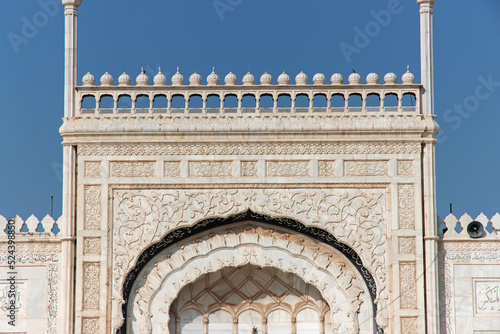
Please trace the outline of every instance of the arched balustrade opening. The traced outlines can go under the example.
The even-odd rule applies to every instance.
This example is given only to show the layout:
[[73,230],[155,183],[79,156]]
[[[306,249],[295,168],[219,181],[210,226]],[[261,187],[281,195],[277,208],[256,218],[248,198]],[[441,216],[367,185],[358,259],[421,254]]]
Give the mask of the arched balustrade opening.
[[242,101],[242,112],[245,113],[255,113],[256,107],[256,99],[254,95],[250,94],[247,94],[243,96]]
[[118,113],[130,113],[132,108],[132,100],[130,96],[128,95],[120,95],[117,103]]
[[219,113],[221,110],[221,103],[220,99],[218,95],[209,95],[207,98],[206,105],[206,109],[207,113]]
[[385,95],[384,100],[384,111],[387,112],[397,112],[399,104],[398,97],[396,94],[392,93],[389,93]]
[[412,112],[416,111],[416,99],[415,94],[411,93],[404,93],[402,97],[402,111],[405,112]]
[[136,101],[136,113],[138,114],[145,113],[149,113],[151,101],[150,102],[149,96],[145,95],[138,95]]
[[224,101],[224,112],[227,113],[236,113],[238,110],[238,99],[236,95],[230,94],[228,95],[226,95]]
[[94,114],[96,111],[97,103],[96,105],[96,100],[95,96],[91,95],[87,95],[83,97],[81,104],[82,113],[85,114]]
[[369,112],[379,112],[380,110],[380,103],[381,105],[380,97],[378,94],[374,93],[371,93],[367,95],[366,100],[366,111]]
[[333,94],[331,100],[331,111],[334,112],[345,112],[345,100],[344,95],[340,94]]
[[109,114],[113,113],[114,109],[114,100],[112,96],[110,95],[102,95],[99,102],[99,108],[101,113],[105,114]]
[[278,108],[278,112],[282,112],[287,113],[291,112],[292,103],[290,95],[286,94],[282,94],[278,96],[277,106]]
[[153,109],[154,113],[166,113],[168,109],[168,101],[165,95],[155,95],[153,102]]
[[186,105],[186,101],[184,96],[182,95],[174,95],[173,97],[172,95],[171,106],[171,112],[174,113],[184,113],[185,111]]
[[327,100],[326,95],[322,94],[317,94],[314,96],[313,103],[313,112],[326,112],[327,110],[327,105],[328,101]]
[[348,104],[348,108],[349,112],[362,112],[363,106],[363,100],[361,95],[356,93],[349,95]]
[[309,99],[308,95],[304,94],[300,94],[296,96],[295,105],[295,110],[297,113],[301,113],[308,112],[309,110]]
[[202,113],[203,107],[203,100],[201,96],[199,95],[191,95],[189,98],[189,113],[197,114]]
[[260,96],[259,107],[261,113],[272,113],[274,109],[274,100],[272,96],[268,94],[265,94]]

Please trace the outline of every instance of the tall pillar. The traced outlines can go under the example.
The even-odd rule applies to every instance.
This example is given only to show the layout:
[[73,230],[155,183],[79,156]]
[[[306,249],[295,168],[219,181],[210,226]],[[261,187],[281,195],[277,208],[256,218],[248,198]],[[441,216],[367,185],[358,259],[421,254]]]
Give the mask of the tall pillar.
[[[435,124],[435,131],[426,138],[423,147],[422,157],[423,197],[424,213],[423,217],[424,239],[424,257],[425,279],[426,303],[426,334],[436,334],[440,333],[439,322],[439,305],[440,301],[439,294],[438,237],[437,233],[439,227],[437,223],[436,202],[435,173],[435,136],[438,128]],[[433,56],[433,7],[435,0],[416,0],[420,7],[420,27],[421,49],[421,81],[425,91],[422,97],[422,110],[425,115],[434,115],[434,79]]]
[[[76,147],[67,145],[63,147],[63,195],[61,237],[62,243],[61,264],[61,286],[59,316],[59,323],[60,333],[74,334],[74,284],[75,262],[75,211],[76,189],[75,175],[76,163]],[[65,22],[65,71],[64,94],[64,117],[71,117],[75,115],[75,96],[74,91],[77,81],[77,24],[78,8],[83,0],[61,0],[64,6]]]

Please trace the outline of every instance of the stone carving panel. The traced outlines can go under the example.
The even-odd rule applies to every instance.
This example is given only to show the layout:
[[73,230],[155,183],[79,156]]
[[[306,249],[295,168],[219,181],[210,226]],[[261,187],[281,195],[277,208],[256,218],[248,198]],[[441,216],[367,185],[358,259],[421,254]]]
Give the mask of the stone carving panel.
[[180,163],[179,161],[171,162],[172,161],[168,161],[164,162],[164,173],[165,177],[180,177],[181,172]]
[[404,254],[416,254],[416,244],[415,237],[399,237],[399,253]]
[[400,271],[400,298],[401,308],[417,308],[417,299],[416,276],[416,266],[414,262],[401,262],[399,267]]
[[267,161],[267,176],[276,177],[306,176],[310,175],[310,161]]
[[96,185],[85,186],[85,217],[84,228],[90,230],[97,230],[101,228],[101,187]]
[[241,164],[241,176],[248,177],[256,177],[258,172],[258,162],[256,161],[242,161]]
[[189,161],[189,173],[191,177],[229,177],[233,175],[233,161]]
[[328,177],[335,176],[335,161],[333,160],[322,160],[318,161],[318,175],[321,177]]
[[399,208],[399,228],[404,229],[415,229],[415,212],[414,189],[414,184],[404,184],[398,186]]
[[496,280],[474,280],[476,314],[485,313],[492,313],[500,315],[500,279]]
[[[133,323],[132,331],[151,332],[152,326],[152,318],[161,314],[161,310],[168,310],[182,288],[208,273],[216,272],[225,267],[238,267],[248,264],[262,268],[269,267],[277,268],[284,272],[292,272],[319,290],[331,309],[343,314],[341,320],[349,333],[359,331],[358,314],[363,301],[365,292],[360,278],[349,264],[336,253],[321,245],[303,238],[265,228],[246,225],[219,232],[209,232],[195,241],[187,243],[175,248],[168,256],[161,257],[158,262],[151,263],[146,275],[138,284],[131,312],[131,319],[141,320]],[[344,309],[340,311],[338,305],[343,305]],[[153,319],[161,323],[164,319]],[[226,249],[231,248],[231,253]]]
[[92,178],[100,178],[102,175],[101,166],[101,162],[99,161],[88,161],[86,162],[85,163],[85,177]]
[[115,161],[110,163],[111,176],[116,177],[154,177],[154,168],[155,162],[150,161],[130,162]]
[[93,237],[92,238],[88,237],[90,238],[84,238],[84,255],[100,255],[101,253],[101,239],[96,237],[97,238]]
[[413,160],[398,160],[397,163],[398,171],[398,175],[401,176],[414,176],[414,164]]
[[47,333],[53,334],[57,333],[58,304],[57,305],[58,297],[59,268],[59,264],[48,264],[47,278],[48,286],[48,303],[47,310],[48,314],[47,325]]
[[376,316],[380,326],[387,326],[386,251],[385,189],[360,190],[356,189],[320,189],[298,190],[274,189],[246,189],[200,190],[114,190],[113,245],[114,249],[113,278],[113,301],[115,326],[123,321],[121,317],[122,292],[123,280],[134,266],[140,253],[153,243],[157,242],[170,231],[180,227],[187,227],[209,217],[226,217],[251,210],[257,213],[277,217],[293,217],[308,226],[322,228],[335,236],[339,241],[353,248],[360,256],[364,264],[371,272],[377,283],[377,292],[378,306],[382,311]]
[[384,160],[385,161],[344,161],[344,167],[345,175],[348,176],[388,176],[388,162]]
[[[61,253],[61,242],[33,242],[25,243],[17,242],[16,245],[16,254],[29,254],[52,253]],[[0,246],[0,254],[8,254],[7,252],[8,244],[3,242]]]
[[95,263],[87,262],[83,264],[83,305],[84,309],[99,309],[100,293],[100,263]]
[[401,320],[401,333],[408,334],[419,334],[418,330],[418,326],[417,317],[402,317]]
[[83,318],[82,325],[82,334],[95,334],[99,332],[99,319],[97,318]]
[[239,143],[209,144],[167,144],[163,145],[157,144],[139,145],[141,144],[88,144],[80,145],[78,152],[79,156],[140,156],[163,155],[289,155],[312,154],[419,154],[421,151],[421,145],[417,143],[366,143],[346,144],[331,143],[317,144],[304,144],[300,143],[292,144]]

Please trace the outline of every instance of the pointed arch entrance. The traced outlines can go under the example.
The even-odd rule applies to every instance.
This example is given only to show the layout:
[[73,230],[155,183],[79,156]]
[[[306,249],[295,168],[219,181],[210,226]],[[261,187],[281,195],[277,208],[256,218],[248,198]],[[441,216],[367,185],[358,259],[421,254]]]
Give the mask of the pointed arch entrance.
[[[337,310],[328,315],[327,319],[321,321],[321,328],[328,328],[330,321],[332,326],[343,326],[345,333],[374,333],[377,329],[374,319],[377,311],[375,302],[376,290],[374,279],[362,263],[358,255],[349,247],[339,242],[330,234],[320,229],[306,226],[294,220],[283,218],[273,218],[248,212],[226,218],[216,218],[203,221],[187,229],[178,229],[169,234],[160,242],[149,247],[140,257],[135,268],[129,273],[124,285],[125,312],[127,320],[122,329],[122,333],[167,333],[170,313],[170,306],[181,297],[180,291],[205,276],[220,272],[230,268],[237,270],[250,266],[256,270],[273,270],[290,274],[319,292],[327,305],[328,310]],[[297,317],[297,313],[290,311],[288,315]],[[207,321],[210,313],[203,315]]]

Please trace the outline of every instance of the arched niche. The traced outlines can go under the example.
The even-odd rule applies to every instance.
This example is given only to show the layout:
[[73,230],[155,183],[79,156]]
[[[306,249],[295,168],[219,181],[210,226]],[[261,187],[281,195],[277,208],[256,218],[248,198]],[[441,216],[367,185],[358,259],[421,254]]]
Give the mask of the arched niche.
[[[270,225],[262,222],[263,217],[249,212],[239,217],[239,224],[211,224],[202,232],[197,233],[159,252],[143,267],[129,292],[130,298],[127,303],[127,331],[122,327],[123,333],[155,333],[154,328],[167,328],[170,304],[178,297],[178,292],[204,275],[215,272],[227,267],[238,267],[250,264],[260,268],[275,268],[285,272],[292,273],[317,289],[328,303],[330,309],[335,310],[333,324],[340,321],[339,312],[344,314],[343,322],[348,333],[372,333],[376,325],[373,321],[376,308],[373,302],[375,293],[368,286],[365,276],[355,266],[352,259],[325,242],[320,242],[309,236],[282,228],[281,224]],[[318,235],[318,231],[309,230],[310,235]],[[358,317],[361,311],[361,327],[365,329],[360,332],[360,322]],[[250,216],[253,221],[247,221]],[[325,240],[332,238],[325,236]]]

